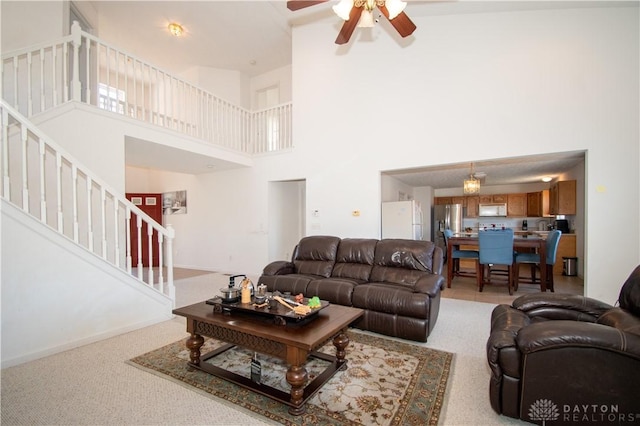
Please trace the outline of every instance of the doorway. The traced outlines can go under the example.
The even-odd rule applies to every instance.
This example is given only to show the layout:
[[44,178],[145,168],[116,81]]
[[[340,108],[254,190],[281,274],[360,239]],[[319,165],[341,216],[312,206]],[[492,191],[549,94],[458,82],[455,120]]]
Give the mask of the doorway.
[[290,260],[293,248],[305,234],[306,224],[305,216],[306,208],[306,180],[294,180],[292,181],[279,181],[269,182],[268,189],[268,196],[269,262],[277,260]]
[[[150,266],[159,267],[159,252],[158,235],[157,230],[153,232],[151,247],[152,247],[150,252],[147,233],[148,226],[144,220],[142,223],[142,228],[139,235],[137,225],[137,215],[132,212],[130,226],[131,254],[132,267],[138,267],[138,243],[140,235],[141,257],[142,266],[146,267]],[[162,226],[162,194],[152,193],[126,193],[126,198],[157,222]],[[151,264],[150,263],[150,254],[151,253]]]

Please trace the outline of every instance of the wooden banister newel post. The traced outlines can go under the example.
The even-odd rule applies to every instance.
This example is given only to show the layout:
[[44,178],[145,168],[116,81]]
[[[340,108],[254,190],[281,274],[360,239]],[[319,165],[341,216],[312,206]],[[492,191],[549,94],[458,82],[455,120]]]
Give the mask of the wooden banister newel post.
[[73,47],[73,67],[71,79],[71,99],[75,101],[81,101],[81,84],[79,76],[79,51],[82,41],[81,32],[81,28],[78,21],[74,21],[71,27],[71,31]]

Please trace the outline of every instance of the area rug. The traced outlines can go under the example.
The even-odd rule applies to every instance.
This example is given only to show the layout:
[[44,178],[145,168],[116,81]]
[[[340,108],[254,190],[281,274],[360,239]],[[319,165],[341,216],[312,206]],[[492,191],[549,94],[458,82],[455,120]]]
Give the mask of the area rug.
[[[293,416],[288,413],[288,406],[196,369],[188,369],[189,352],[182,340],[129,360],[130,364],[179,383],[196,391],[217,397],[265,418],[286,425],[437,425],[447,385],[453,354],[356,332],[349,331],[350,344],[347,349],[348,368],[337,372],[306,404],[306,413],[300,416]],[[251,374],[250,361],[254,356],[260,362],[262,370],[262,382],[288,392],[289,386],[284,378],[287,367],[283,361],[238,348],[206,361],[249,378]],[[327,362],[311,357],[306,366],[310,381],[325,368]],[[214,339],[207,339],[200,351],[204,354],[224,343]],[[336,348],[329,342],[318,351],[334,354]]]

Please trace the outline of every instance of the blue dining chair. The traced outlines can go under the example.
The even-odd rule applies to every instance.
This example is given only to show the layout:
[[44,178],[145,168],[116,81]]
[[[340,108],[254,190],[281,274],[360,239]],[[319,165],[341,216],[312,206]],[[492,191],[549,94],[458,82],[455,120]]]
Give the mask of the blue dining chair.
[[[546,244],[546,287],[554,292],[553,269],[556,262],[557,252],[559,243],[562,233],[560,230],[553,230],[547,235]],[[531,264],[531,278],[529,282],[534,283],[536,282],[536,271],[540,266],[540,255],[537,253],[517,253],[515,257],[514,280],[514,284],[516,291],[518,288],[520,279],[519,270],[520,263]]]
[[[456,249],[454,246],[452,249],[452,258],[446,260],[449,261],[454,262],[453,269],[453,274],[452,279],[456,276],[471,277],[475,276],[475,274],[463,271],[460,270],[460,259],[478,259],[480,253],[476,250],[464,250]],[[450,229],[445,229],[443,233],[445,241],[445,246],[448,247],[449,242],[449,238],[453,237],[453,231]],[[475,269],[477,270],[477,266]]]
[[479,256],[477,275],[478,290],[482,292],[484,285],[489,282],[485,280],[485,265],[499,265],[507,267],[507,284],[510,296],[513,292],[514,260],[514,234],[513,229],[497,229],[493,230],[480,231],[478,234]]

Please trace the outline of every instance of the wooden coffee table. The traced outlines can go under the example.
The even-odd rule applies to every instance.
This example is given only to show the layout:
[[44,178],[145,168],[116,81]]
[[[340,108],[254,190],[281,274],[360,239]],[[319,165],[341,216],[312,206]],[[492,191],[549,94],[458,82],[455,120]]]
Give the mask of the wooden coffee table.
[[[272,318],[235,312],[214,313],[214,308],[206,302],[202,302],[173,310],[173,314],[187,318],[187,331],[190,335],[185,344],[190,351],[190,366],[222,378],[289,405],[289,414],[298,415],[305,413],[305,404],[312,395],[338,371],[346,367],[345,350],[350,342],[345,332],[349,325],[364,314],[361,309],[336,305],[330,305],[320,311],[310,320],[298,323],[276,324]],[[286,380],[291,386],[290,394],[263,384],[255,382],[248,378],[209,364],[204,361],[229,349],[235,345],[285,360],[288,365]],[[304,365],[309,356],[323,359],[331,362],[327,369],[307,385],[307,372]],[[200,349],[204,342],[203,335],[229,343],[222,347],[201,356]],[[332,338],[336,351],[335,356],[315,351]]]

